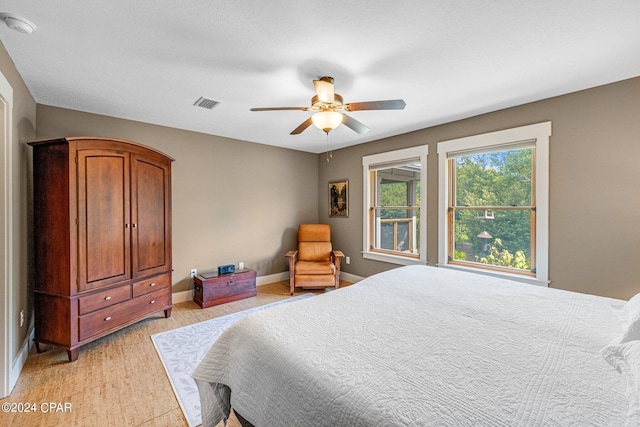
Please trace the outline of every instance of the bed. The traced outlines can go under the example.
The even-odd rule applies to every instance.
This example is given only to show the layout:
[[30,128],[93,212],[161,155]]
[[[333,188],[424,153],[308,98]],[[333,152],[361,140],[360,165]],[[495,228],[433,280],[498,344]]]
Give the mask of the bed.
[[254,426],[640,426],[639,386],[640,346],[640,297],[625,301],[546,288],[483,275],[427,266],[407,266],[377,274],[349,287],[249,315],[224,332],[192,374],[200,392],[203,426],[213,426],[229,416],[231,408]]

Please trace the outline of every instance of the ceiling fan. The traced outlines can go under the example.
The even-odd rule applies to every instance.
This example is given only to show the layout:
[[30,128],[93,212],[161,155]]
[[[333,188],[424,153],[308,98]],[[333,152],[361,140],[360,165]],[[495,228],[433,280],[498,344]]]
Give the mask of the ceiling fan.
[[290,133],[292,135],[296,135],[301,133],[313,124],[328,134],[332,130],[343,124],[359,134],[363,134],[369,130],[367,126],[350,116],[341,111],[384,110],[403,110],[406,104],[403,99],[360,102],[345,104],[343,101],[343,97],[334,91],[334,79],[331,77],[322,77],[318,80],[312,80],[317,94],[311,98],[311,107],[281,107],[251,108],[251,111],[266,111],[289,110],[312,111],[316,112]]

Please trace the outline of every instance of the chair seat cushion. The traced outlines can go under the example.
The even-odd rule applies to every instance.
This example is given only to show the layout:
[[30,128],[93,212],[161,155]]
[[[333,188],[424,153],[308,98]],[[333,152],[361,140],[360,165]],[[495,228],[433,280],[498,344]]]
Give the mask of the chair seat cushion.
[[318,262],[302,261],[298,261],[295,265],[295,275],[320,275],[335,274],[335,266],[330,262]]

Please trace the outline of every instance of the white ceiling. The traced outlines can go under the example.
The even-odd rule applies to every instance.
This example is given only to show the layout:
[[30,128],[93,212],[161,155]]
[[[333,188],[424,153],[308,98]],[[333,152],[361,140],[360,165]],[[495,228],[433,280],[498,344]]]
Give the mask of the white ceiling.
[[[250,107],[309,106],[314,92],[312,80],[326,75],[335,77],[335,90],[348,102],[403,98],[408,106],[402,111],[362,111],[349,113],[372,129],[362,136],[343,126],[333,131],[333,148],[344,147],[640,75],[640,0],[406,0],[309,1],[297,0],[244,1],[202,0],[78,0],[74,1],[2,0],[0,11],[23,16],[37,24],[37,31],[27,36],[0,24],[0,38],[38,104],[50,105],[316,153],[326,150],[326,135],[313,126],[297,137],[288,134],[311,114],[301,111],[249,112]],[[201,96],[222,102],[214,110],[207,110],[192,105]]]

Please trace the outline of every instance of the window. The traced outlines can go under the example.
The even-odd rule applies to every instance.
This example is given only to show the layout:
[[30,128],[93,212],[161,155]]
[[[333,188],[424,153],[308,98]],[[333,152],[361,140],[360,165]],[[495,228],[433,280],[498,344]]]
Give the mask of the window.
[[426,263],[426,162],[428,146],[416,147],[363,157],[364,206],[363,257],[398,264]]
[[551,122],[538,124],[438,143],[440,186],[439,228],[439,265],[444,266],[476,269],[495,274],[504,274],[536,282],[548,283],[548,150]]

